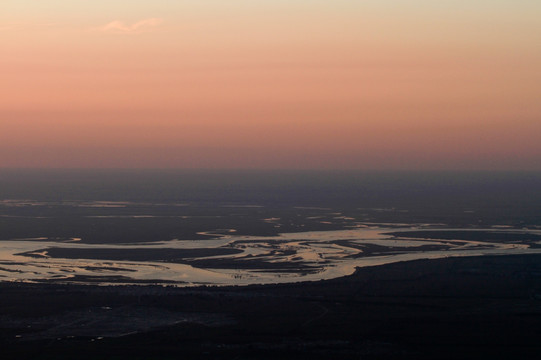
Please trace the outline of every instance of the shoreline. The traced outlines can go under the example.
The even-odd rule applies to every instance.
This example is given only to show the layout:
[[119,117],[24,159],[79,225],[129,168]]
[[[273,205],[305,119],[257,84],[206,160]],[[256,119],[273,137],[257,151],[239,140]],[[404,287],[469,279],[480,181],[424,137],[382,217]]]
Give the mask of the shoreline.
[[457,259],[462,259],[466,261],[469,259],[499,259],[503,258],[536,257],[540,257],[540,271],[539,275],[541,278],[541,252],[521,253],[513,253],[505,254],[501,253],[493,254],[469,254],[453,256],[420,258],[373,264],[362,266],[356,266],[353,273],[333,278],[313,280],[302,280],[294,282],[258,283],[233,285],[209,284],[199,284],[187,286],[176,286],[175,282],[167,283],[154,283],[142,281],[138,284],[121,283],[99,284],[97,279],[95,283],[73,282],[60,282],[52,280],[34,281],[14,281],[0,280],[0,289],[7,285],[22,286],[51,286],[80,288],[113,289],[133,288],[152,289],[163,289],[177,291],[180,293],[185,292],[204,290],[214,290],[218,291],[223,290],[232,291],[245,289],[268,288],[274,288],[306,286],[316,284],[323,287],[328,283],[348,281],[365,270],[371,270],[384,269],[385,267],[400,266],[408,264],[431,263],[450,261]]
[[429,259],[453,257],[525,254],[541,253],[539,230],[509,230],[418,227],[410,228],[366,228],[285,233],[272,237],[244,236],[230,235],[221,240],[208,242],[204,240],[158,242],[149,244],[95,245],[80,243],[16,241],[3,242],[4,249],[0,248],[6,259],[0,262],[0,269],[5,273],[3,278],[33,282],[81,283],[132,284],[142,284],[152,283],[184,287],[212,284],[222,286],[285,283],[326,280],[341,277],[354,272],[356,268],[419,259]]

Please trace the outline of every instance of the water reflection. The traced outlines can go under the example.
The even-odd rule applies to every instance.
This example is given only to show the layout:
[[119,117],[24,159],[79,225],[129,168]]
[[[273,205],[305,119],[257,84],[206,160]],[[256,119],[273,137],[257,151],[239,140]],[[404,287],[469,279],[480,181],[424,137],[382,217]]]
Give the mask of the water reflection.
[[[4,281],[20,281],[29,282],[44,281],[104,284],[141,284],[150,283],[188,286],[205,284],[218,285],[235,285],[260,284],[306,281],[335,278],[353,273],[356,267],[371,266],[394,262],[455,256],[503,255],[533,253],[540,253],[537,241],[527,242],[527,235],[540,236],[541,230],[522,231],[505,229],[482,229],[476,230],[498,234],[505,233],[524,234],[526,241],[509,242],[485,240],[481,241],[453,239],[395,237],[388,232],[412,231],[410,225],[403,228],[365,227],[344,230],[286,233],[271,237],[239,236],[234,234],[234,229],[224,229],[220,238],[207,240],[178,240],[141,244],[84,244],[77,238],[62,239],[34,238],[5,240],[0,242],[0,279]],[[421,227],[416,232],[428,230]]]

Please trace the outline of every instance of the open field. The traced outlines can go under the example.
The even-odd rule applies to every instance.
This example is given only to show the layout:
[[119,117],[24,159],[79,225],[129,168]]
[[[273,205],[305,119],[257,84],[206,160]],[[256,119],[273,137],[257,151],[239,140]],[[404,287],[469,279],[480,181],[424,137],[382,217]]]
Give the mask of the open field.
[[146,286],[108,287],[1,283],[1,336],[3,357],[20,359],[41,358],[125,359],[222,358],[321,358],[338,357],[346,359],[437,358],[488,358],[494,355],[516,356],[533,358],[541,353],[540,337],[541,305],[541,257],[537,255],[473,257],[406,262],[361,269],[351,276],[333,280],[300,284],[218,288],[214,287],[182,288]]

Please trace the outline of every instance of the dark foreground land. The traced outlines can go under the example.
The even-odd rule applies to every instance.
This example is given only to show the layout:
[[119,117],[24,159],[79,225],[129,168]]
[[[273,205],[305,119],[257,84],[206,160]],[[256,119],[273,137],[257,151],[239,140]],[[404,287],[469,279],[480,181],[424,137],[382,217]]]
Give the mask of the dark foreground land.
[[521,255],[517,256],[454,258],[435,260],[424,260],[360,269],[354,275],[340,279],[311,283],[233,288],[108,287],[0,283],[0,348],[2,359],[291,359],[388,359],[541,358],[541,255]]

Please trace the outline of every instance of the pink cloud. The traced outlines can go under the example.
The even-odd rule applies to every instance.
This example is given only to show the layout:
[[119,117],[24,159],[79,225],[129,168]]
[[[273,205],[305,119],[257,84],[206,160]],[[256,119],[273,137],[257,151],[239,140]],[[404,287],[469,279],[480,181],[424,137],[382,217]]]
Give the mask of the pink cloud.
[[145,19],[132,24],[127,24],[121,21],[113,21],[101,27],[94,29],[95,30],[108,33],[125,34],[135,34],[152,31],[162,23],[164,19],[156,18],[148,18],[150,19]]

